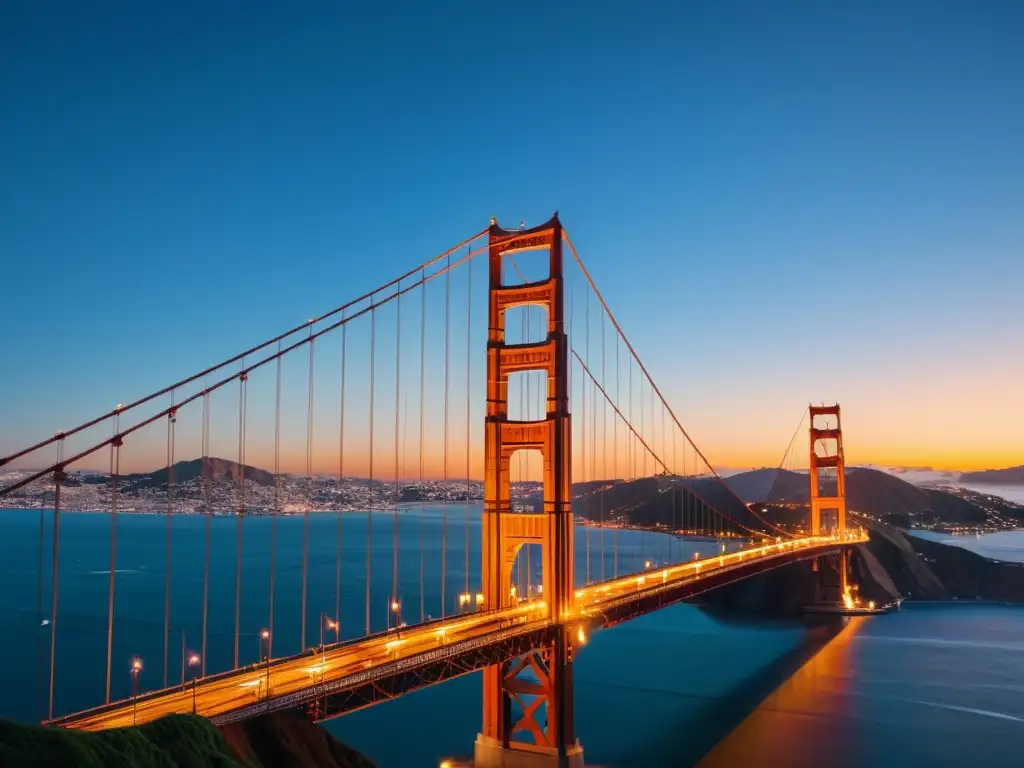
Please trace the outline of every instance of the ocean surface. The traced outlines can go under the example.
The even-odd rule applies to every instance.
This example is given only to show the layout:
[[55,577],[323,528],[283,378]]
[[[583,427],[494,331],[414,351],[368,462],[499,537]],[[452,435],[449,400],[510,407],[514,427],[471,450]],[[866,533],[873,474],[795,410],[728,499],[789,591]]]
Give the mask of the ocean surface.
[[963,535],[957,536],[925,530],[911,530],[911,535],[928,540],[952,546],[957,546],[991,559],[1012,562],[1024,562],[1024,530],[1014,530],[982,535]]
[[962,486],[979,493],[997,496],[1012,502],[1020,504],[1024,504],[1024,485],[981,484],[971,484]]
[[[590,766],[735,765],[1019,765],[1024,741],[1024,608],[955,604],[912,606],[884,617],[818,622],[722,619],[693,606],[679,605],[594,635],[576,659],[576,724]],[[0,716],[29,721],[45,716],[50,619],[51,513],[43,513],[43,579],[39,578],[40,511],[0,510],[0,570],[4,598],[0,607]],[[103,700],[110,518],[102,514],[62,514],[55,705],[57,715]],[[331,721],[326,727],[386,768],[435,766],[445,757],[470,755],[480,720],[480,680],[476,673]],[[129,661],[136,654],[143,659],[140,690],[163,685],[164,516],[120,515],[117,536],[117,615],[113,653],[112,695],[117,698],[130,694]],[[479,507],[453,504],[449,509],[411,507],[398,513],[399,584],[404,620],[419,620],[420,532],[424,542],[424,614],[441,614],[441,539],[447,539],[444,602],[454,606],[465,586],[467,529],[470,590],[479,583]],[[181,629],[188,649],[199,649],[201,628],[204,534],[203,517],[172,517],[172,637],[166,675],[172,684],[180,677]],[[586,581],[588,536],[591,580],[640,568],[644,561],[678,560],[716,549],[713,541],[682,541],[656,534],[605,530],[603,561],[600,529],[577,529],[577,582]],[[216,517],[213,521],[208,673],[230,666],[233,648],[236,520]],[[303,520],[279,517],[273,655],[285,655],[299,650]],[[244,520],[240,662],[256,660],[259,629],[267,625],[270,519]],[[310,519],[309,591],[306,645],[318,643],[320,612],[335,613],[337,517],[319,514]],[[341,612],[344,638],[364,633],[367,515],[344,514]],[[371,600],[373,629],[384,628],[392,582],[394,516],[388,512],[372,515]],[[536,554],[530,569],[540,571]]]

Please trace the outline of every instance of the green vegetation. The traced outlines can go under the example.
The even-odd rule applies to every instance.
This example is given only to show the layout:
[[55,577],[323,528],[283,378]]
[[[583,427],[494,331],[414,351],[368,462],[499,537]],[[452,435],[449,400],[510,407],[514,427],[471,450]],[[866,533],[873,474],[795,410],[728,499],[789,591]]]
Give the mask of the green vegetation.
[[188,715],[171,715],[141,726],[93,733],[0,721],[0,768],[374,768],[374,764],[364,756],[333,738],[328,732],[312,722],[300,711],[282,711],[217,728],[204,718]]
[[0,720],[0,766],[26,768],[249,768],[232,757],[224,736],[206,719],[189,715],[174,715],[134,728],[117,729],[96,733],[80,732],[51,727],[18,724]]

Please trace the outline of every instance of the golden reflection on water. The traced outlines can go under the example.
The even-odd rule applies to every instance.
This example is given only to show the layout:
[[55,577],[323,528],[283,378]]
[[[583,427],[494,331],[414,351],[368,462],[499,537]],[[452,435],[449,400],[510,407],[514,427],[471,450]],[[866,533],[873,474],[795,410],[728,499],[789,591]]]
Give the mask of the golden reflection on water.
[[[786,766],[812,766],[819,768],[830,761],[825,756],[846,753],[850,763],[856,763],[856,740],[847,727],[840,732],[835,726],[838,722],[849,723],[849,683],[852,677],[851,642],[867,617],[847,617],[845,627],[825,646],[770,695],[735,729],[697,764],[702,768],[733,768],[737,766],[763,766],[767,768]],[[845,745],[836,741],[850,742]]]

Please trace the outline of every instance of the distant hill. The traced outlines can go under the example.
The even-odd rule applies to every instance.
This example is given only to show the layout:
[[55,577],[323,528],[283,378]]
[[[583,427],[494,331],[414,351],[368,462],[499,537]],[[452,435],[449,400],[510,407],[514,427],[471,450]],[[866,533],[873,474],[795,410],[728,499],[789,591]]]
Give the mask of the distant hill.
[[[848,508],[852,511],[879,517],[891,514],[945,522],[983,522],[987,517],[986,511],[975,504],[945,491],[921,488],[885,472],[868,468],[848,468],[846,474],[846,489]],[[760,469],[728,477],[725,482],[746,502],[787,503],[807,504],[810,493],[808,475],[780,469]]]
[[1024,485],[1024,465],[1009,468],[962,473],[959,479],[960,484],[988,484],[1011,485]]
[[[208,477],[213,482],[228,482],[237,483],[243,466],[245,482],[265,486],[275,486],[275,477],[272,473],[247,465],[241,465],[234,461],[213,457],[208,457],[178,462],[173,465],[175,483],[183,483]],[[149,473],[138,473],[124,476],[123,481],[130,482],[139,488],[166,486],[168,479],[168,471],[166,467]]]
[[594,520],[608,519],[614,516],[623,516],[631,523],[637,525],[679,525],[684,509],[692,509],[698,499],[748,529],[761,530],[764,526],[730,489],[714,478],[695,478],[657,476],[625,481],[616,480],[573,484],[573,497],[572,507],[574,514]]

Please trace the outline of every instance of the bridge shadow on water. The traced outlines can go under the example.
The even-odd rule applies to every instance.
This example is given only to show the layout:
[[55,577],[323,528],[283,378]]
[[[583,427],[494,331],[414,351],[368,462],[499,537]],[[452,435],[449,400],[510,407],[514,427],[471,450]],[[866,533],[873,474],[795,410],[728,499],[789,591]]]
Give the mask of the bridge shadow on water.
[[[577,706],[580,734],[588,758],[587,765],[619,768],[697,765],[722,742],[727,740],[778,689],[841,633],[845,625],[840,617],[819,617],[794,620],[746,616],[682,606],[665,613],[678,613],[677,619],[693,630],[679,632],[679,649],[692,649],[693,655],[665,670],[665,681],[645,693],[636,688],[620,691],[640,709],[649,704],[648,719],[657,721],[653,727],[634,727],[646,718],[637,712],[608,735],[603,727],[597,734],[585,698]],[[719,680],[705,674],[707,669],[724,671]],[[586,683],[577,686],[577,698],[585,697]],[[687,681],[680,683],[677,676],[682,673]],[[744,658],[735,656],[748,648]]]

